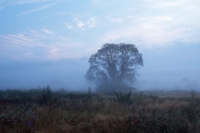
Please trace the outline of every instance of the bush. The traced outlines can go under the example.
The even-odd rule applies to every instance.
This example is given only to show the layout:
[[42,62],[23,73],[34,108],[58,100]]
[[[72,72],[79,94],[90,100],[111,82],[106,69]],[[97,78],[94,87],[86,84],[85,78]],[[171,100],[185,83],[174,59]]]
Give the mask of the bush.
[[116,92],[114,93],[116,96],[118,102],[122,103],[126,103],[130,104],[132,102],[131,95],[132,97],[131,93],[131,89],[128,94],[124,94],[121,92]]
[[45,103],[50,102],[51,99],[52,101],[52,93],[51,89],[49,85],[48,84],[46,88],[44,87],[42,91],[41,102],[47,104]]

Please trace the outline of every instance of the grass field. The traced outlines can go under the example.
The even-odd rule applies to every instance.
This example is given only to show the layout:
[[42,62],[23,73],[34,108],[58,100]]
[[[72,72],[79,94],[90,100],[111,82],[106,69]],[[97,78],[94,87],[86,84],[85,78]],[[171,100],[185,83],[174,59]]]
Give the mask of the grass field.
[[67,92],[63,90],[53,92],[49,86],[48,87],[29,90],[5,90],[0,91],[0,132],[3,133],[75,133],[73,132],[82,133],[120,133],[124,132],[143,133],[199,133],[200,125],[200,93],[193,90],[191,91],[145,91],[143,92],[135,91],[124,94],[115,92],[111,94],[107,95],[93,93],[89,90],[83,93],[79,92]]

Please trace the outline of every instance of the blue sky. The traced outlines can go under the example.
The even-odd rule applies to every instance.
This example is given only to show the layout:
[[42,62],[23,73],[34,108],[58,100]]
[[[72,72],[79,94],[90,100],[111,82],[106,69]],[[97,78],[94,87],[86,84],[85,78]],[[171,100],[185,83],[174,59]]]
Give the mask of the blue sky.
[[138,72],[140,75],[137,80],[144,81],[177,82],[186,77],[191,81],[195,80],[199,83],[200,61],[199,57],[200,53],[200,2],[197,0],[125,0],[78,0],[13,0],[0,0],[0,82],[2,87],[14,87],[12,86],[23,87],[30,86],[37,87],[42,81],[44,84],[53,81],[57,81],[62,84],[61,87],[78,88],[77,81],[80,87],[86,85],[86,81],[84,81],[84,76],[89,65],[87,62],[90,55],[95,53],[104,43],[131,43],[136,45],[139,50],[143,55],[144,65]]

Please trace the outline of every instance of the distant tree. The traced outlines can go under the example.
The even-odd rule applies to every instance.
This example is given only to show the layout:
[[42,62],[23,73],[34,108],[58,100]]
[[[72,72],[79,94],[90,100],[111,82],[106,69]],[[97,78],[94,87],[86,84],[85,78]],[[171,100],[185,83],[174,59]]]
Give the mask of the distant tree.
[[97,53],[93,54],[89,59],[90,66],[87,72],[86,77],[88,80],[93,81],[96,83],[97,87],[97,91],[102,92],[121,91],[129,89],[134,81],[136,80],[137,70],[139,66],[143,66],[143,62],[142,55],[138,50],[135,45],[131,44],[128,44],[122,43],[120,44],[104,44],[101,49],[98,50]]

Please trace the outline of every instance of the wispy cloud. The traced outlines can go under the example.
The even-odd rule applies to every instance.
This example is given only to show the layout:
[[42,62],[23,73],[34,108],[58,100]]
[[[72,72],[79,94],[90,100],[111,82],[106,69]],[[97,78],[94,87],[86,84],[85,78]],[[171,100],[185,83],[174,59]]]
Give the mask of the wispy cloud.
[[4,43],[8,41],[10,42],[10,44],[16,47],[20,46],[18,45],[25,46],[29,46],[27,47],[32,46],[28,44],[33,41],[33,40],[27,37],[23,34],[19,33],[19,34],[14,35],[10,34],[12,35],[9,35],[5,36],[7,35],[1,36],[3,44]]
[[50,4],[49,4],[44,6],[28,11],[27,11],[17,15],[18,16],[26,15],[27,14],[38,11],[48,8],[54,5]]
[[0,56],[9,57],[17,59],[30,59],[47,60],[45,59],[54,60],[66,58],[71,58],[87,56],[87,55],[89,51],[83,47],[88,46],[83,43],[76,42],[72,41],[68,38],[56,33],[51,31],[47,29],[42,29],[40,30],[31,30],[25,33],[12,34],[0,36]]
[[38,8],[27,11],[24,12],[17,15],[18,16],[26,15],[27,14],[38,11],[43,10],[47,8],[51,7],[58,3],[63,1],[64,0],[59,0],[55,2],[54,1],[50,2],[52,0],[43,0],[41,1],[37,0],[33,0],[25,1],[23,0],[19,3],[18,4],[22,3],[20,4],[33,3],[46,2],[50,3],[49,4],[39,7]]
[[176,43],[193,43],[200,42],[200,39],[197,39],[196,31],[200,32],[200,29],[199,25],[197,29],[196,30],[193,26],[187,27],[186,27],[180,24],[182,20],[178,20],[175,18],[168,16],[161,16],[159,17],[147,17],[136,19],[134,19],[134,26],[126,25],[128,26],[121,27],[115,30],[108,32],[102,39],[103,43],[110,42],[122,42],[127,41],[136,43],[144,45],[149,47],[160,46],[172,45]]
[[16,3],[17,4],[26,4],[37,3],[46,2],[53,1],[51,0],[17,0]]
[[76,24],[76,27],[82,30],[86,30],[85,29],[84,26],[85,28],[85,23],[84,23],[79,19],[75,17],[73,20]]
[[72,20],[76,23],[76,27],[82,30],[85,30],[89,28],[94,28],[97,24],[98,19],[95,17],[90,17],[87,21],[83,21],[76,17]]
[[81,29],[81,30],[85,30],[84,26],[85,28],[85,24],[81,22],[79,22],[78,24],[77,22],[77,27]]
[[[188,1],[186,0],[181,1],[175,0],[164,0],[160,1],[156,0],[143,0],[141,1],[136,1],[137,5],[142,5],[135,8],[134,6],[129,6],[123,7],[123,4],[120,8],[124,10],[118,14],[114,14],[110,13],[107,17],[102,18],[104,21],[104,26],[110,28],[105,33],[105,35],[99,40],[103,43],[109,43],[128,42],[135,43],[150,47],[156,47],[172,45],[177,43],[194,44],[200,43],[200,39],[197,37],[200,32],[200,27],[199,23],[200,21],[199,14],[200,10],[199,1],[195,0]],[[129,11],[133,9],[138,11],[131,12]],[[112,23],[116,23],[113,26]],[[142,7],[142,9],[139,8]]]
[[93,17],[89,18],[89,19],[86,23],[86,25],[90,28],[92,28],[96,26],[97,22],[96,18],[94,17]]
[[42,29],[43,32],[47,34],[54,34],[52,32],[46,29]]

